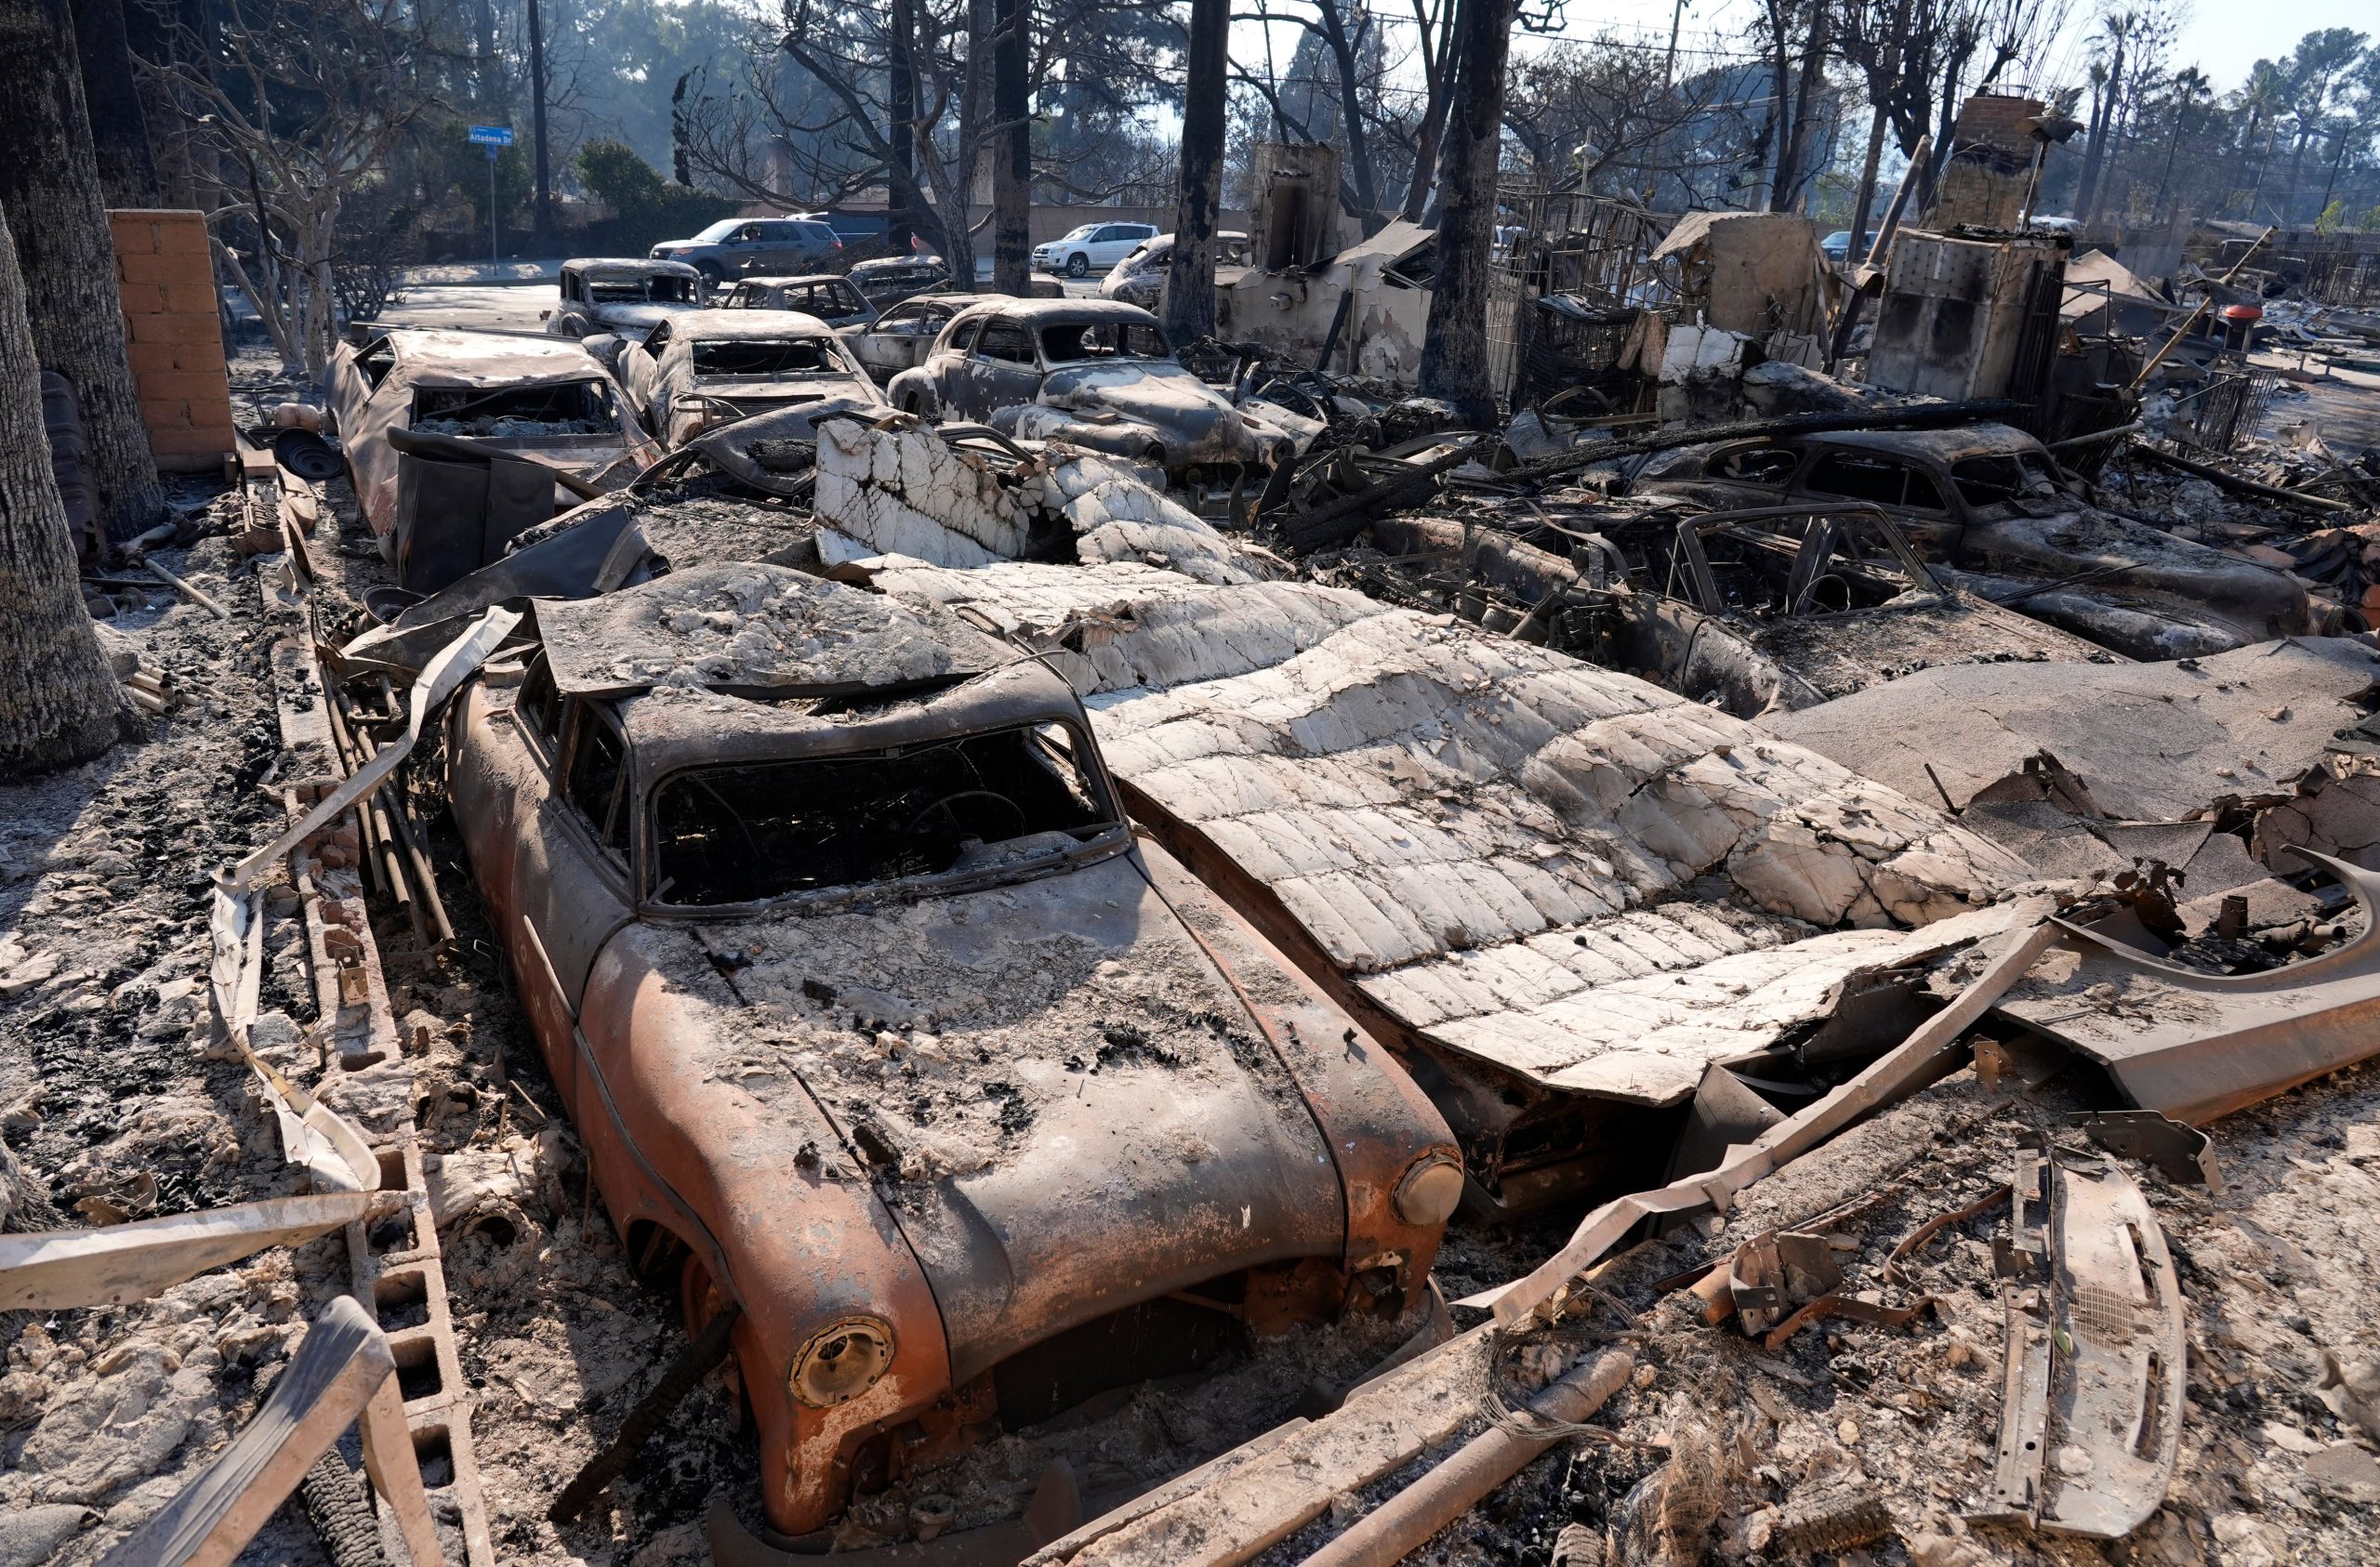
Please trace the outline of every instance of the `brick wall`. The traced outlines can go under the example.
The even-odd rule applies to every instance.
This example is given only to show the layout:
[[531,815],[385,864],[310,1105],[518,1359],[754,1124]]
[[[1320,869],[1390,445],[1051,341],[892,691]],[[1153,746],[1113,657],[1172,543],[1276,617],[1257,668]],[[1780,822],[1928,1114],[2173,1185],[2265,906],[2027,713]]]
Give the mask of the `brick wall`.
[[129,357],[154,458],[162,471],[218,471],[235,441],[216,289],[204,216],[196,210],[124,209],[110,212]]

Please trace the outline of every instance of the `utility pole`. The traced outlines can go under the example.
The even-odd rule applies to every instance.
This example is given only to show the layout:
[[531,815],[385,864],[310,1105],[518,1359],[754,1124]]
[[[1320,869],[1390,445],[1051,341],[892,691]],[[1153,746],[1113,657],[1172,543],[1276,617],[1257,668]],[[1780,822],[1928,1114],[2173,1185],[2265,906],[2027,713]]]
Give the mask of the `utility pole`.
[[536,206],[534,217],[534,236],[536,248],[541,255],[551,251],[554,241],[549,169],[547,99],[547,80],[539,0],[526,0],[531,60]]

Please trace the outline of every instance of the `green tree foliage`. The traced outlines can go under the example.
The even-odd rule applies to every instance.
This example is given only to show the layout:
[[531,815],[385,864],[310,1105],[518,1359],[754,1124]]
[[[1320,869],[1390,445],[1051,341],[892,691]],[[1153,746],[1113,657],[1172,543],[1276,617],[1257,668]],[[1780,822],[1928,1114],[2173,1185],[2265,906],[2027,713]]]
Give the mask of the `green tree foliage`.
[[740,204],[666,180],[627,143],[604,138],[583,142],[576,153],[575,167],[586,191],[613,212],[611,220],[589,230],[589,239],[600,236],[608,243],[599,247],[637,256],[661,241],[684,237],[721,218],[735,215]]

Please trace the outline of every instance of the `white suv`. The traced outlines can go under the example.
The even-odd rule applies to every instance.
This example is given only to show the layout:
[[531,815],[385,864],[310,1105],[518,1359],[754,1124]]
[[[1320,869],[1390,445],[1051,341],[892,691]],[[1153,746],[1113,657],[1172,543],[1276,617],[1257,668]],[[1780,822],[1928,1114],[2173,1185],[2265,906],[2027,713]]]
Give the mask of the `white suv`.
[[1060,239],[1036,247],[1032,253],[1032,270],[1057,272],[1078,278],[1089,275],[1095,269],[1103,271],[1118,262],[1139,244],[1155,236],[1158,230],[1152,224],[1118,222],[1081,225]]

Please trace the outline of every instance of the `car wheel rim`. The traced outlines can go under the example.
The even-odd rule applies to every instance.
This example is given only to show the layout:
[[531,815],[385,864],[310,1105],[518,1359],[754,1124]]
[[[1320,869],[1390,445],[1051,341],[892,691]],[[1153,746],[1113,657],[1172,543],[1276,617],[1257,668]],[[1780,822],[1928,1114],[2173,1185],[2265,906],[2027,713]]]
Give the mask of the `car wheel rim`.
[[1085,275],[1088,270],[1087,260],[1082,255],[1077,255],[1068,261],[1068,271],[1070,275],[1078,277]]

